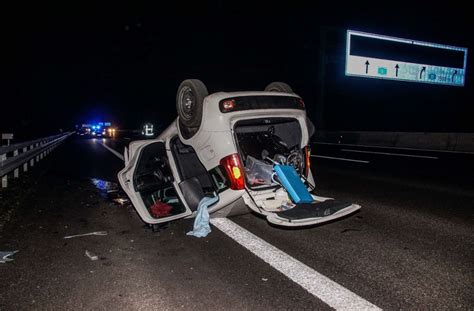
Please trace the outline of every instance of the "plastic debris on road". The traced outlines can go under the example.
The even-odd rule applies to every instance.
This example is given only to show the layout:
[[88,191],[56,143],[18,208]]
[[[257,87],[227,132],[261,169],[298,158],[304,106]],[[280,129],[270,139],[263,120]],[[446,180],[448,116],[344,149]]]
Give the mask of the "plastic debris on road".
[[128,199],[119,198],[115,198],[114,200],[113,198],[113,201],[121,205],[123,205],[128,202]]
[[112,182],[99,179],[95,178],[92,178],[91,181],[94,186],[98,189],[105,192],[108,192],[112,190],[117,190],[118,188],[117,184]]
[[91,181],[94,186],[99,190],[99,194],[104,198],[112,201],[120,205],[124,205],[130,201],[127,199],[125,194],[119,187],[116,183],[95,178],[92,178]]
[[107,231],[95,231],[97,232],[93,232],[82,234],[67,236],[63,237],[63,239],[68,239],[78,237],[94,235],[101,236],[107,235]]
[[93,261],[95,261],[99,259],[99,257],[93,253],[87,250],[86,249],[85,254],[86,256]]
[[8,262],[13,261],[13,259],[8,257],[15,255],[14,254],[18,252],[18,250],[14,250],[16,251],[0,251],[0,263],[4,263]]
[[213,197],[204,197],[200,202],[197,209],[197,214],[194,222],[194,226],[193,231],[188,232],[187,235],[192,235],[196,237],[206,237],[211,231],[209,223],[209,216],[208,207],[218,201],[218,197],[215,193]]

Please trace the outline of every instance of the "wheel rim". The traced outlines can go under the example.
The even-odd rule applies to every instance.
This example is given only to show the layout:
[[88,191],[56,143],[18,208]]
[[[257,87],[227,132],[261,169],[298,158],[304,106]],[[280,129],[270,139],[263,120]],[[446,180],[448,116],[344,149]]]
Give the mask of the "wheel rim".
[[180,106],[179,104],[180,116],[186,121],[188,121],[192,119],[194,115],[194,107],[196,103],[195,97],[190,87],[183,87],[180,92],[179,100]]

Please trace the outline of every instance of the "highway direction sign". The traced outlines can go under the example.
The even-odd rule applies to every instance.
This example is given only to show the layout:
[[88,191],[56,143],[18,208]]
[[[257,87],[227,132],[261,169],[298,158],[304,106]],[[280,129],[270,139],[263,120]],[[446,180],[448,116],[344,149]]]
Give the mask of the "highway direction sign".
[[467,54],[468,48],[437,44],[393,37],[348,30],[347,34],[346,57],[346,75],[370,78],[385,79],[414,82],[459,86],[464,86],[466,69]]

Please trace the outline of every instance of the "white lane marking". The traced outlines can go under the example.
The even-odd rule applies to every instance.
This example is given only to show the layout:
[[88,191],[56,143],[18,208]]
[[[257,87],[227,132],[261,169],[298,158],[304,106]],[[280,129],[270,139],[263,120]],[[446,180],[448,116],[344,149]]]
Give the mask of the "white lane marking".
[[301,286],[311,294],[337,310],[381,310],[380,308],[347,289],[282,251],[226,218],[211,218],[211,223],[221,231],[248,250],[294,282]]
[[353,162],[364,163],[370,163],[370,161],[363,160],[349,159],[345,158],[333,157],[317,155],[311,155],[311,157],[321,158],[328,159],[338,160],[345,161]]
[[330,145],[339,146],[361,147],[375,148],[384,149],[389,149],[410,150],[418,151],[431,152],[448,153],[467,154],[474,154],[474,152],[453,151],[447,150],[426,149],[413,148],[403,147],[399,147],[379,146],[368,145],[348,144],[329,143],[323,142],[314,142],[314,144]]
[[115,150],[106,145],[105,143],[99,142],[99,144],[106,148],[108,150],[116,156],[123,161],[124,161],[124,159],[123,155],[118,152]]
[[415,155],[407,154],[393,153],[383,152],[367,151],[348,149],[341,149],[341,151],[348,152],[360,153],[371,154],[385,155],[394,156],[409,157],[416,158],[420,158],[433,159],[437,160],[438,158],[439,157],[429,156]]

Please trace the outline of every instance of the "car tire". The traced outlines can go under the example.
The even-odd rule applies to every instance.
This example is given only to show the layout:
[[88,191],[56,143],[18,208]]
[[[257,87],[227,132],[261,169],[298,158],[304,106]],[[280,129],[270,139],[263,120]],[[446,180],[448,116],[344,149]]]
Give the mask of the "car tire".
[[183,125],[189,128],[198,128],[201,124],[202,115],[203,109],[203,104],[204,98],[208,95],[208,91],[206,87],[202,81],[195,79],[188,79],[183,81],[180,85],[178,89],[176,100],[176,108],[178,113],[179,119]]
[[276,92],[293,93],[293,91],[291,87],[287,84],[283,82],[272,82],[265,87],[264,91],[267,92]]

